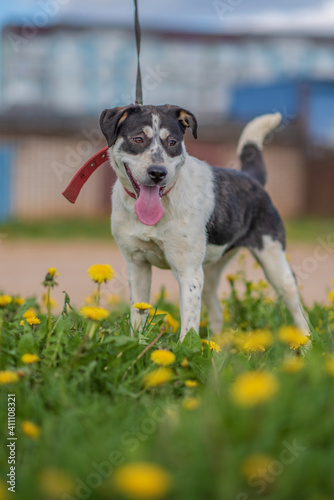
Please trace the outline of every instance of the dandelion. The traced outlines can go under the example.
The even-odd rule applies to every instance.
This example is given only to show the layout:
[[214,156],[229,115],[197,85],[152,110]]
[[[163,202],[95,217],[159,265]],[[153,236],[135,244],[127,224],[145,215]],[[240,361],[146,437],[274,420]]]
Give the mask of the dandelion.
[[328,297],[330,302],[334,303],[334,289],[333,289],[329,291]]
[[183,408],[187,409],[188,410],[193,410],[197,409],[200,405],[200,399],[195,397],[188,397],[184,399],[182,403]]
[[226,276],[226,279],[232,284],[237,280],[237,276],[234,274],[230,274]]
[[301,346],[307,344],[310,340],[308,336],[304,334],[302,330],[294,326],[285,326],[280,328],[278,334],[278,338],[284,343],[288,344],[290,347],[290,349],[297,349]]
[[250,456],[243,461],[241,468],[242,475],[247,479],[251,479],[255,478],[260,479],[265,478],[268,471],[269,466],[274,462],[272,457],[266,454],[262,453],[258,453]]
[[173,377],[173,373],[171,369],[169,368],[164,367],[160,367],[155,370],[145,375],[143,382],[144,382],[144,386],[147,388],[155,387],[163,385],[169,382]]
[[37,362],[41,360],[40,359],[38,355],[34,354],[27,353],[21,356],[21,360],[26,364],[32,364]]
[[266,372],[247,372],[238,376],[231,387],[231,395],[234,402],[240,406],[247,407],[251,407],[270,399],[275,395],[279,387],[276,377],[270,373]]
[[3,370],[5,371],[0,371],[0,385],[14,383],[18,381],[19,379],[19,377],[17,373],[9,370]]
[[110,315],[109,311],[101,307],[95,306],[83,306],[80,311],[80,314],[86,318],[89,319],[97,321],[101,321],[105,319]]
[[115,277],[116,275],[113,269],[110,265],[96,264],[97,265],[92,265],[88,270],[87,272],[91,280],[92,279],[95,283],[102,284],[100,283],[105,283]]
[[258,329],[253,331],[248,335],[236,339],[236,345],[243,350],[247,352],[261,352],[265,351],[266,347],[272,345],[274,340],[273,336],[270,331]]
[[185,386],[189,388],[194,388],[198,386],[198,382],[195,380],[190,380],[190,379],[185,381]]
[[27,317],[23,320],[20,321],[20,325],[23,326],[25,321],[31,326],[42,323],[40,322],[42,321],[38,318],[34,316],[31,316]]
[[215,342],[211,340],[205,339],[201,339],[202,346],[203,350],[205,346],[209,346],[207,347],[212,351],[221,352],[221,347]]
[[145,462],[133,462],[124,465],[115,470],[113,478],[113,484],[116,491],[123,496],[133,499],[146,500],[157,500],[163,498],[170,492],[172,483],[171,475],[162,467],[156,464]]
[[40,433],[40,428],[33,423],[34,422],[27,421],[23,421],[21,424],[21,429],[24,435],[32,439],[36,439],[39,437]]
[[52,277],[50,278],[54,278],[54,277],[59,275],[59,273],[58,273],[56,268],[54,267],[50,267],[52,268],[48,268],[48,274]]
[[69,495],[75,495],[76,484],[73,477],[66,472],[60,469],[54,468],[47,468],[42,471],[39,476],[39,486],[42,491],[47,498],[58,499],[65,497]]
[[280,368],[283,372],[290,374],[299,372],[303,369],[305,364],[303,359],[295,357],[291,357],[286,359],[281,363]]
[[184,357],[181,362],[181,367],[185,368],[189,366],[189,362],[188,362],[187,358]]
[[0,307],[4,308],[5,307],[12,302],[12,297],[8,295],[0,295]]
[[14,304],[19,305],[17,306],[21,306],[25,304],[25,299],[20,296],[18,296],[13,299]]
[[23,318],[36,317],[37,315],[37,310],[35,308],[31,307],[29,307],[25,312],[23,315]]
[[131,306],[135,309],[137,309],[139,313],[143,314],[144,313],[148,310],[153,308],[153,306],[151,304],[143,302],[137,302]]
[[152,352],[150,358],[155,364],[163,366],[167,366],[172,364],[174,363],[176,358],[174,354],[170,351],[162,349],[160,349]]
[[326,372],[331,375],[334,376],[334,355],[328,355],[326,359],[324,364]]

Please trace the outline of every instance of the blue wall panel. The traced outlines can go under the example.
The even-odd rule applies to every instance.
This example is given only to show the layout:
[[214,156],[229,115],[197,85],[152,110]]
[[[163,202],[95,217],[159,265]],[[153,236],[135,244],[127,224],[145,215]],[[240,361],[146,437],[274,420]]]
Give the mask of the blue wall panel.
[[13,151],[11,147],[5,146],[0,145],[0,222],[3,222],[10,218],[12,214],[12,167]]

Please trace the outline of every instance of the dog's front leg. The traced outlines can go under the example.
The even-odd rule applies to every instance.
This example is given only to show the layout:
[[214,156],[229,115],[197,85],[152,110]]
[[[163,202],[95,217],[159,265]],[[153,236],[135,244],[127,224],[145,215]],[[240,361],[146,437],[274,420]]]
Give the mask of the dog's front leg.
[[136,302],[149,302],[150,298],[150,294],[152,270],[151,265],[146,261],[142,261],[138,262],[134,261],[127,261],[128,275],[128,279],[130,291],[131,317],[131,324],[133,329],[135,330],[142,327],[145,322],[148,313],[139,314],[138,310],[132,307]]
[[180,305],[181,325],[180,340],[183,341],[188,331],[193,327],[198,334],[199,329],[201,306],[201,297],[203,286],[204,276],[202,266],[199,266],[198,268],[180,271],[173,268],[173,273],[178,281],[180,289]]

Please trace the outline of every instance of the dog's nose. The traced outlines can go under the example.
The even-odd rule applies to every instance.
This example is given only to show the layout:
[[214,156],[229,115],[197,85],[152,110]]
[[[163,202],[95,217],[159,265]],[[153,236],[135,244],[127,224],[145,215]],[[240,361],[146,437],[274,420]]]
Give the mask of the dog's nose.
[[167,170],[165,167],[156,165],[153,165],[149,167],[147,171],[150,177],[156,184],[163,180],[167,175]]

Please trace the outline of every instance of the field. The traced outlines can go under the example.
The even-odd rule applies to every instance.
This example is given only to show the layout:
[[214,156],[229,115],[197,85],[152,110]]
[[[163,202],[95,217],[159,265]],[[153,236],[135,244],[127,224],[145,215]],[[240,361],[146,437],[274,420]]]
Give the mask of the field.
[[[334,291],[330,292],[327,305],[314,304],[308,311],[311,324],[312,348],[307,350],[306,339],[291,324],[291,318],[282,303],[271,295],[265,282],[251,283],[248,279],[242,271],[228,277],[231,292],[223,300],[225,325],[221,335],[211,340],[204,310],[201,325],[201,339],[191,330],[182,345],[178,343],[179,314],[177,305],[168,301],[168,294],[163,289],[151,307],[138,304],[142,311],[143,331],[130,333],[128,305],[118,302],[118,297],[101,294],[101,278],[91,270],[92,294],[89,304],[78,310],[71,309],[70,298],[64,293],[64,309],[58,316],[52,313],[52,292],[61,279],[55,269],[45,270],[45,276],[36,276],[36,280],[43,283],[46,295],[42,305],[34,299],[0,295],[0,328],[1,358],[0,375],[1,467],[0,500],[13,497],[20,500],[127,499],[214,500],[281,499],[330,500],[334,498],[334,477],[332,471],[334,460],[334,343]],[[8,407],[13,412],[15,402],[15,417],[8,422]],[[15,484],[15,494],[8,491],[10,478]],[[9,460],[14,457],[15,463],[11,478]]]

